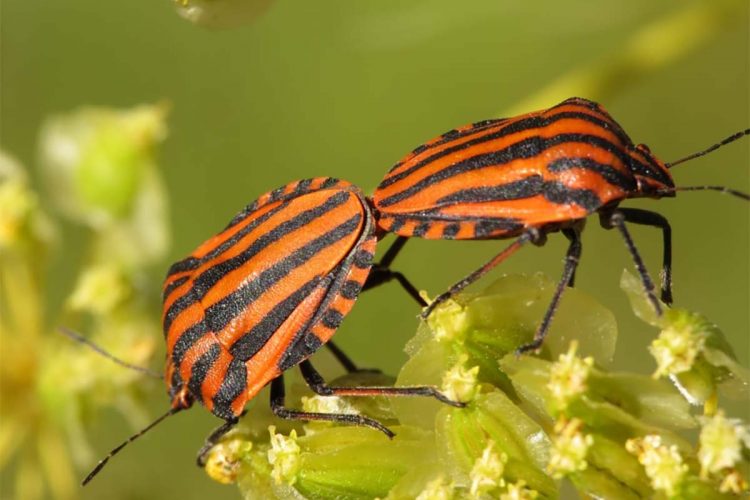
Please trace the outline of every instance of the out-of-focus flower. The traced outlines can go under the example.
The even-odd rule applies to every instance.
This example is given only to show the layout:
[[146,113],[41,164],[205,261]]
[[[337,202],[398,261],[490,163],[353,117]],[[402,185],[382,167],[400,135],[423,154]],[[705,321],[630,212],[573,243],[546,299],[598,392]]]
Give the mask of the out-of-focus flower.
[[58,210],[73,221],[86,224],[98,233],[93,251],[110,262],[119,261],[131,267],[152,263],[163,256],[168,246],[167,213],[166,196],[156,166],[156,146],[166,138],[165,118],[168,107],[162,103],[121,110],[93,107],[82,108],[68,114],[48,118],[43,125],[40,137],[40,169],[50,199]]
[[[145,222],[143,211],[166,205],[154,159],[154,147],[164,135],[163,109],[143,106],[129,111],[86,109],[64,117],[49,119],[42,133],[42,178],[55,188],[51,215],[65,215],[90,229],[87,235],[90,248],[78,269],[75,289],[68,294],[61,311],[50,310],[45,279],[46,256],[53,247],[56,228],[29,184],[26,172],[4,154],[0,155],[0,340],[2,360],[0,364],[0,421],[0,469],[14,462],[15,497],[31,500],[48,496],[64,500],[76,496],[74,466],[90,466],[93,459],[84,428],[99,407],[117,407],[132,424],[140,426],[148,419],[142,404],[141,374],[121,367],[54,331],[61,325],[74,329],[80,324],[87,324],[88,338],[133,364],[147,364],[161,329],[148,301],[158,293],[158,284],[147,277],[143,266],[164,255],[167,241],[166,210],[155,210]],[[124,247],[116,240],[132,238]]]

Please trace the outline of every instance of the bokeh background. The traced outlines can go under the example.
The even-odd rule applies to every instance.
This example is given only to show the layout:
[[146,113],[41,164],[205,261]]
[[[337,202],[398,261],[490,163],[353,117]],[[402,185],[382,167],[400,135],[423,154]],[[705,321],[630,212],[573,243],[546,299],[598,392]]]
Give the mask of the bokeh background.
[[[27,165],[34,179],[40,126],[46,117],[89,104],[123,107],[162,100],[170,102],[169,137],[160,150],[159,163],[169,191],[173,240],[169,257],[153,271],[158,281],[168,265],[225,225],[234,213],[260,194],[298,178],[330,175],[350,180],[370,192],[393,163],[422,142],[463,123],[550,106],[573,94],[601,101],[636,142],[645,142],[667,162],[709,145],[750,123],[749,3],[730,0],[584,0],[521,2],[502,0],[451,1],[447,0],[276,1],[253,22],[230,30],[205,29],[179,17],[170,1],[2,0],[2,147]],[[706,314],[726,331],[743,365],[748,365],[750,338],[749,204],[713,193],[683,193],[673,200],[627,202],[628,206],[654,208],[669,217],[674,229],[675,304]],[[105,472],[80,493],[82,498],[237,498],[237,490],[214,483],[193,466],[195,452],[217,420],[199,409],[180,415],[123,452]],[[618,234],[601,230],[593,218],[584,237],[584,252],[577,285],[615,311],[621,332],[614,367],[650,371],[654,365],[643,349],[654,333],[633,317],[618,284],[622,269],[632,265]],[[395,373],[406,358],[401,349],[416,328],[416,307],[397,286],[392,285],[370,292],[358,303],[337,334],[338,343],[360,363]],[[412,241],[395,264],[421,288],[437,294],[500,250],[501,242],[444,242]],[[674,168],[677,185],[716,184],[749,191],[750,141],[743,140],[708,157]],[[71,264],[81,260],[81,230],[65,226],[65,237],[49,265],[51,304],[60,304],[74,277]],[[554,235],[545,247],[525,249],[494,273],[543,271],[556,278],[560,273],[565,240]],[[106,413],[90,425],[89,437],[101,455],[133,430],[120,416]],[[634,236],[654,276],[659,272],[661,235],[655,229],[633,227]],[[161,386],[151,383],[148,404],[155,416],[167,406]],[[12,498],[12,464],[0,476],[2,498]],[[750,414],[746,401],[729,406],[746,419]],[[337,373],[322,354],[324,371]]]

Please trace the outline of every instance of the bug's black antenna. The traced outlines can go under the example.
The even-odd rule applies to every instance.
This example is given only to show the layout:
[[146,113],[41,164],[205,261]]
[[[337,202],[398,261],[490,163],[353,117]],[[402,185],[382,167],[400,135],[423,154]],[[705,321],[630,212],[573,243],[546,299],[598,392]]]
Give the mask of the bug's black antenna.
[[740,191],[723,186],[679,186],[677,187],[661,189],[657,193],[667,195],[679,191],[715,191],[735,196],[750,202],[750,194]]
[[167,412],[159,417],[147,426],[130,437],[122,443],[110,451],[108,455],[101,460],[84,479],[80,484],[84,486],[92,480],[101,470],[105,466],[109,460],[127,445],[135,440],[147,432],[168,417],[186,408],[183,407],[175,407],[177,408],[172,408]]
[[702,151],[694,153],[675,161],[666,163],[666,168],[671,168],[674,166],[705,155],[721,147],[737,140],[747,135],[750,135],[750,129],[746,129],[732,135]]
[[153,378],[164,379],[163,375],[147,368],[129,363],[114,356],[98,345],[80,334],[64,327],[58,327],[58,331],[67,337],[88,347],[99,354],[123,367],[143,373]]

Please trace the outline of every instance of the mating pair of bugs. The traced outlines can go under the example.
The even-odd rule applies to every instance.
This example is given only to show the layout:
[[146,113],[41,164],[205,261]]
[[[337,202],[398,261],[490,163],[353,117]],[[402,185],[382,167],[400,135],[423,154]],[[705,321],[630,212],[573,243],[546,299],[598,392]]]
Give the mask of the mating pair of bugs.
[[[116,452],[167,417],[192,406],[196,400],[226,422],[210,435],[198,458],[200,464],[211,446],[239,421],[247,402],[270,382],[270,404],[275,415],[287,419],[332,421],[373,427],[392,437],[391,431],[373,419],[361,415],[302,412],[285,407],[283,372],[298,365],[306,382],[315,393],[326,396],[428,396],[458,407],[464,403],[449,400],[433,387],[330,387],[307,359],[325,343],[346,369],[357,368],[330,340],[362,291],[395,279],[423,306],[422,318],[528,243],[542,245],[548,233],[560,231],[569,241],[562,277],[532,342],[517,349],[520,353],[540,348],[565,288],[572,285],[581,253],[580,234],[585,218],[597,212],[603,227],[617,229],[631,254],[648,298],[658,314],[671,302],[671,230],[668,221],[656,212],[618,206],[625,199],[673,197],[680,190],[716,190],[750,200],[747,194],[719,186],[675,187],[669,168],[705,154],[750,133],[744,129],[708,149],[667,164],[656,158],[644,144],[636,145],[599,103],[573,97],[549,109],[511,118],[488,120],[454,129],[418,147],[390,170],[370,199],[349,182],[326,177],[296,181],[261,196],[234,217],[226,228],[169,269],[163,292],[163,325],[167,346],[166,378],[172,409],[116,448],[94,468],[83,483],[90,481]],[[504,250],[427,305],[403,274],[389,269],[395,257],[410,236],[431,239],[516,239]],[[653,284],[627,228],[628,223],[661,228],[664,247],[660,303]],[[389,232],[399,236],[378,263],[373,263],[376,243]]]

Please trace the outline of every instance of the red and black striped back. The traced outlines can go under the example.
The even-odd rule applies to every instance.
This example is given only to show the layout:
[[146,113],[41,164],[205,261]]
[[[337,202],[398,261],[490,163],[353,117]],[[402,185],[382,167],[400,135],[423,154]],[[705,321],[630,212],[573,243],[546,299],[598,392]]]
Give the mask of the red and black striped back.
[[671,185],[670,173],[642,155],[622,129],[600,105],[584,99],[571,98],[552,108],[512,118],[484,121],[450,131],[418,148],[391,169],[374,193],[373,202],[378,214],[378,225],[382,230],[408,237],[415,236],[433,239],[465,239],[504,238],[520,233],[524,228],[566,223],[583,218],[605,205],[637,194],[643,177],[665,185]]
[[353,305],[369,272],[375,247],[374,225],[370,210],[361,192],[349,183],[331,178],[315,178],[292,183],[262,196],[239,213],[223,231],[203,244],[188,257],[171,266],[164,284],[164,330],[167,342],[169,383],[174,405],[180,405],[177,397],[187,395],[202,402],[212,412],[225,420],[239,415],[249,399],[286,369],[304,360],[329,339]]

